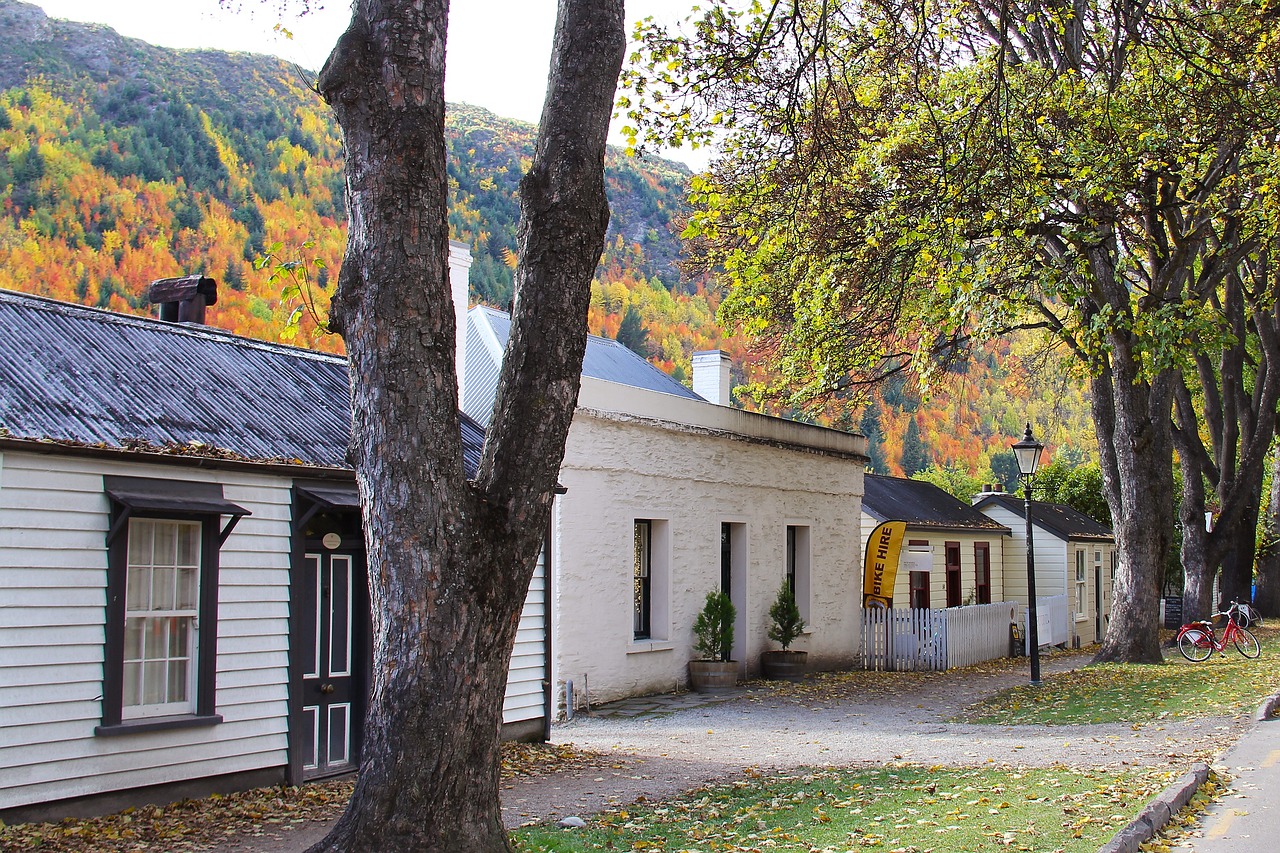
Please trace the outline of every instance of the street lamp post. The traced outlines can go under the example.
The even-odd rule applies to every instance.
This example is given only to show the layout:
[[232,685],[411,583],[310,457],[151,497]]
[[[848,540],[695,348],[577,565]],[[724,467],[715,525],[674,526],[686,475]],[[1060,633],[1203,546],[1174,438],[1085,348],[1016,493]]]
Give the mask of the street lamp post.
[[1031,686],[1041,686],[1041,679],[1038,643],[1038,624],[1034,562],[1033,531],[1031,508],[1032,479],[1038,467],[1043,447],[1033,436],[1029,422],[1023,438],[1012,446],[1024,485],[1024,509],[1026,533],[1028,590],[1028,641],[1031,669]]

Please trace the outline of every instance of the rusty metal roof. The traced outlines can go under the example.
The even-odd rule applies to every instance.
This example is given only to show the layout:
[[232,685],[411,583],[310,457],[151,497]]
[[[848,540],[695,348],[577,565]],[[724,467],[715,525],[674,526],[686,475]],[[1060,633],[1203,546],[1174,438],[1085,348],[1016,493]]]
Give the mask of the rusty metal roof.
[[[351,427],[347,363],[343,357],[249,339],[217,329],[120,314],[19,293],[0,291],[0,427],[8,437],[124,449],[185,449],[198,456],[203,448],[250,460],[344,469]],[[464,459],[469,475],[475,474],[484,437],[482,428],[463,417]]]

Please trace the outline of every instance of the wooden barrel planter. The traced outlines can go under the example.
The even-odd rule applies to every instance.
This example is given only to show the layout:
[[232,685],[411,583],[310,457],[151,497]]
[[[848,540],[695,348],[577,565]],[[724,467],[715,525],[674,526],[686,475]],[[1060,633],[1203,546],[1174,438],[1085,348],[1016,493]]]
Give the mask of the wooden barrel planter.
[[695,660],[689,662],[690,687],[694,690],[700,692],[712,692],[731,689],[736,686],[738,665],[733,661],[717,661]]
[[797,681],[802,679],[807,669],[807,652],[791,650],[774,650],[761,653],[761,668],[763,677],[767,679]]

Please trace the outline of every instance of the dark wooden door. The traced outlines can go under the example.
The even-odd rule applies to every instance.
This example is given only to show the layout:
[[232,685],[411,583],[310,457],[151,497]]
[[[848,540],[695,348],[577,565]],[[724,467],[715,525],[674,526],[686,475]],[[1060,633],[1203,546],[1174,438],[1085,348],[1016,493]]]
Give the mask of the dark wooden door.
[[317,778],[352,771],[358,760],[359,739],[363,723],[362,673],[357,672],[364,663],[359,605],[363,597],[359,585],[365,583],[363,556],[354,552],[320,549],[305,553],[301,588],[299,592],[300,614],[298,636],[303,664],[302,687],[302,711],[298,743],[301,749],[303,778]]

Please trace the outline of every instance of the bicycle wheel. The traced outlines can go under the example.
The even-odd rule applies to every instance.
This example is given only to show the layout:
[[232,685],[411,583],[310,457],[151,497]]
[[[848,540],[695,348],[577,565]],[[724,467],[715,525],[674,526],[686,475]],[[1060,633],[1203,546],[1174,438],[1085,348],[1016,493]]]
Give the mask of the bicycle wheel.
[[1234,639],[1235,648],[1246,658],[1259,658],[1261,650],[1259,645],[1253,634],[1242,628],[1236,632]]
[[1212,646],[1208,635],[1199,630],[1192,629],[1184,632],[1178,637],[1178,645],[1180,653],[1189,661],[1198,662],[1206,660],[1212,653]]
[[1251,608],[1248,604],[1241,604],[1237,606],[1236,617],[1236,621],[1241,628],[1248,628],[1255,621],[1253,612]]

